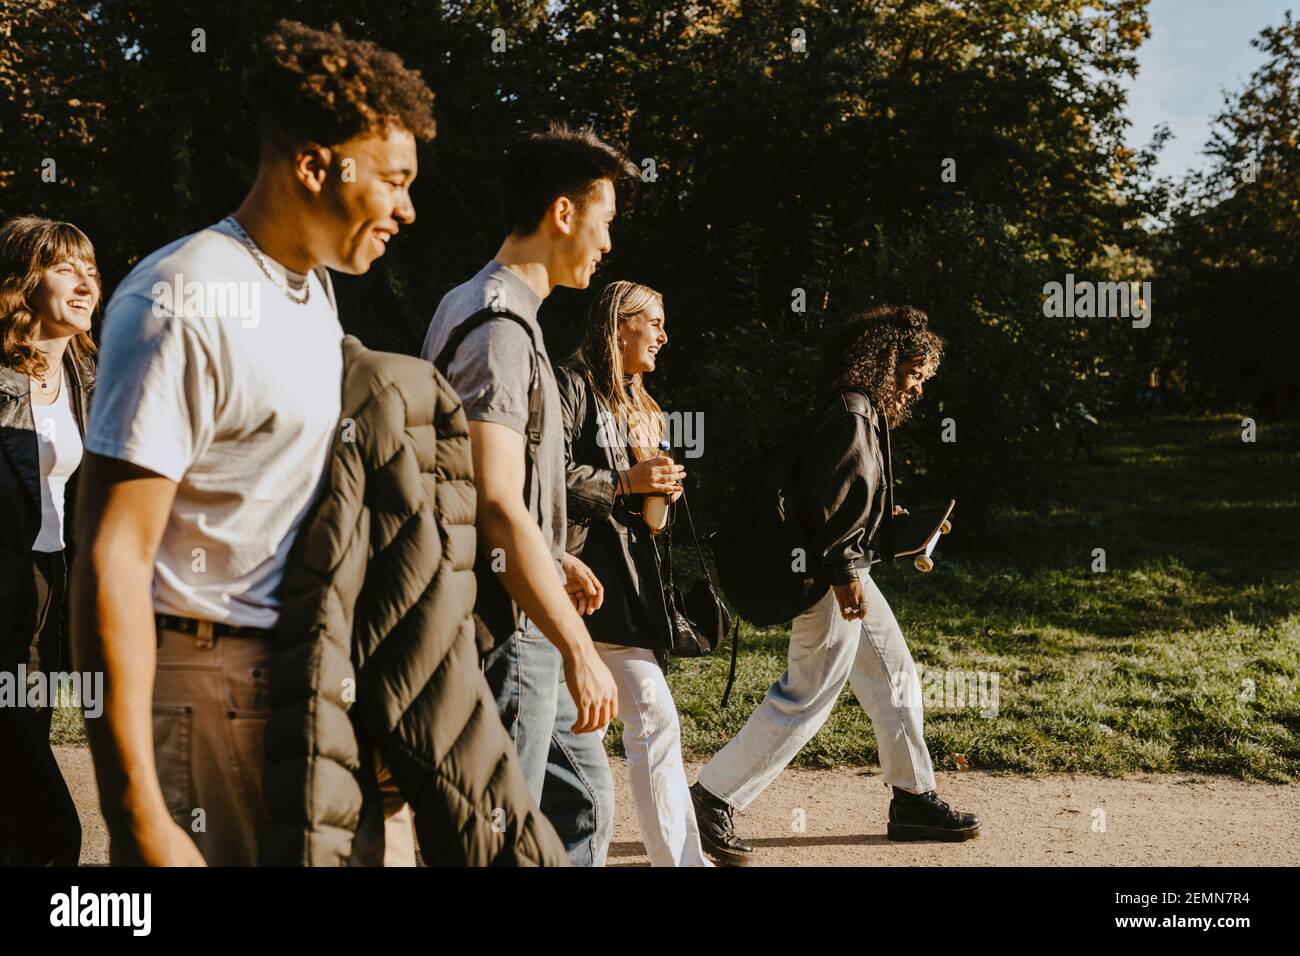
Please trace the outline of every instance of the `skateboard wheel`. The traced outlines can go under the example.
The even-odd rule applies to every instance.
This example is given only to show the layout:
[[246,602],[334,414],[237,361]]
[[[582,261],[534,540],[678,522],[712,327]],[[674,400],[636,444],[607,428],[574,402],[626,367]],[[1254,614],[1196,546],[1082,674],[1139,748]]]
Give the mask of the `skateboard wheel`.
[[914,565],[919,572],[926,573],[932,571],[934,564],[933,560],[927,556],[917,556],[914,560]]
[[940,534],[946,534],[950,533],[952,528],[951,524],[949,520],[945,519],[940,526]]

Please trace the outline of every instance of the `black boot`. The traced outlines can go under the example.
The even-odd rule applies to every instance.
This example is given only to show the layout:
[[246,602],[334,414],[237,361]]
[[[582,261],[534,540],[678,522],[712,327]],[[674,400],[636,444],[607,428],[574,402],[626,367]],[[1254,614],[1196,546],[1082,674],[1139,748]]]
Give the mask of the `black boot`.
[[731,865],[744,866],[750,864],[755,852],[754,848],[735,834],[733,819],[734,810],[731,805],[709,793],[697,782],[690,789],[697,823],[703,849],[720,862]]
[[915,794],[893,787],[894,795],[889,808],[888,838],[897,841],[916,841],[929,840],[959,842],[979,836],[980,821],[976,815],[956,811],[938,797],[935,791]]

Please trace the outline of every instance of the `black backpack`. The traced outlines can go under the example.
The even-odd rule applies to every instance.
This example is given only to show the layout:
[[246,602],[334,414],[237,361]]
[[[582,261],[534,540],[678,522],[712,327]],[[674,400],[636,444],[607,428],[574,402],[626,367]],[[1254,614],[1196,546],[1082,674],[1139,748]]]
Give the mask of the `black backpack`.
[[787,623],[817,603],[831,587],[819,558],[809,553],[810,534],[803,506],[796,489],[808,438],[825,412],[825,405],[818,414],[786,433],[780,441],[764,448],[740,466],[734,486],[732,504],[711,540],[720,586],[736,611],[748,621],[759,626]]
[[741,466],[731,506],[711,539],[720,587],[740,616],[759,626],[787,623],[819,601],[829,587],[829,581],[820,571],[819,563],[809,560],[807,534],[794,488],[794,475],[804,448],[803,442],[790,441],[765,448]]

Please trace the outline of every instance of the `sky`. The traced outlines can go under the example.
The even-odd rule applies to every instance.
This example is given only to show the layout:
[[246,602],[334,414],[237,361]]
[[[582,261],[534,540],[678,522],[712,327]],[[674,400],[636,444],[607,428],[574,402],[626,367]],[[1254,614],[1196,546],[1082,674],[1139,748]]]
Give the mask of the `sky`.
[[1138,51],[1138,77],[1124,83],[1130,92],[1127,113],[1133,124],[1128,131],[1128,145],[1135,149],[1150,142],[1157,123],[1167,123],[1173,135],[1161,152],[1156,175],[1180,178],[1191,168],[1204,168],[1208,160],[1200,153],[1209,139],[1213,120],[1223,108],[1223,91],[1236,92],[1242,88],[1252,72],[1264,63],[1263,53],[1248,44],[1264,27],[1281,25],[1288,9],[1300,17],[1300,0],[1151,0],[1148,11],[1153,33]]

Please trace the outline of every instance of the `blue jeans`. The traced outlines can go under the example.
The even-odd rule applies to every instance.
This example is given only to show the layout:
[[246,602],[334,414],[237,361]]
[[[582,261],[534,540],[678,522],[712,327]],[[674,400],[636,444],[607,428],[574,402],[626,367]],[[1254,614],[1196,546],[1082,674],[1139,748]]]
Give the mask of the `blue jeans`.
[[523,627],[484,658],[484,673],[495,697],[501,719],[515,744],[531,794],[564,843],[572,863],[578,866],[604,866],[613,830],[614,793],[612,775],[600,732],[576,734],[571,729],[577,718],[576,707],[566,685],[560,652],[525,618]]

